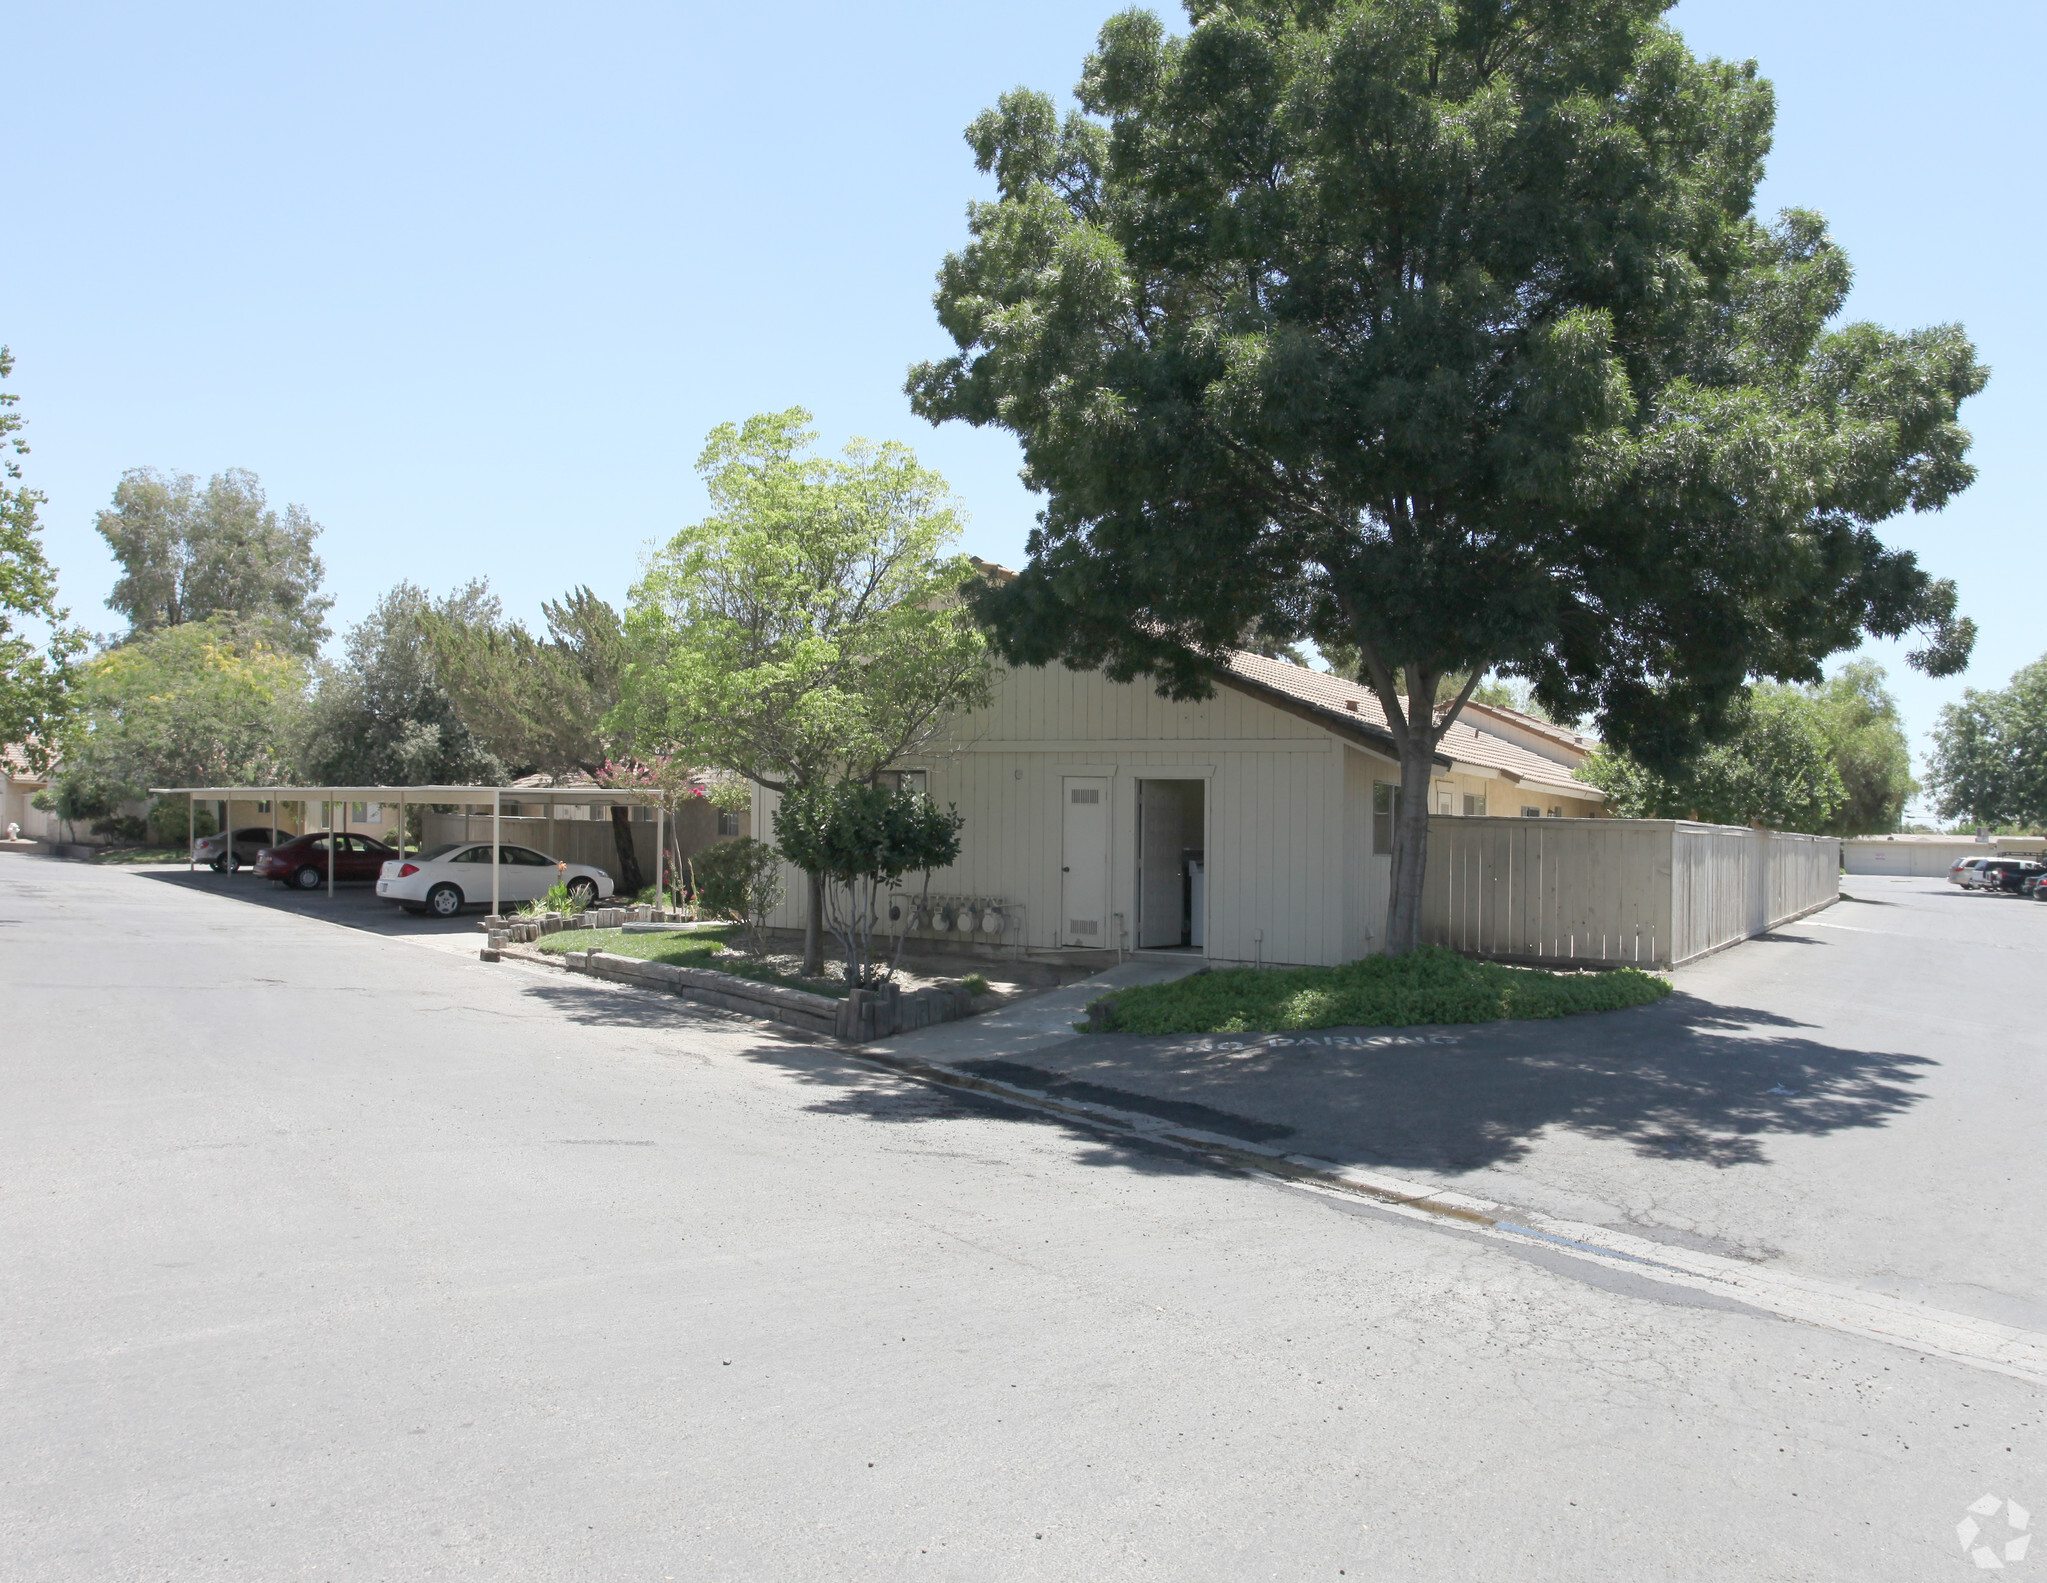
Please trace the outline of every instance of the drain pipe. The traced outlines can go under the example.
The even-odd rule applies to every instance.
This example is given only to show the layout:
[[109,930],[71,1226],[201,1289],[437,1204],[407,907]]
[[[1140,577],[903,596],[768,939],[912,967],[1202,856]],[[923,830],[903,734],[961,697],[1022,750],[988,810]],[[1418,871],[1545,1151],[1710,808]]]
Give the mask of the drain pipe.
[[1261,929],[1254,930],[1254,942],[1256,954],[1255,967],[1262,970],[1262,946],[1264,930]]
[[1118,962],[1118,966],[1122,965],[1124,958],[1125,942],[1127,934],[1124,924],[1124,916],[1121,912],[1111,913],[1114,924]]

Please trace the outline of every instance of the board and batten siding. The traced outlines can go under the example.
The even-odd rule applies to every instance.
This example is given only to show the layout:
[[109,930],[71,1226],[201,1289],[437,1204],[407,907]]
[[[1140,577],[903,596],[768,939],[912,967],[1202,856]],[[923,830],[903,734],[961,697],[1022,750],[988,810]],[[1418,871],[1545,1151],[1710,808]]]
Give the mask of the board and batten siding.
[[[963,814],[961,856],[950,869],[932,875],[932,894],[988,900],[1022,911],[1023,943],[1039,951],[1057,945],[1060,921],[1064,778],[1101,775],[1109,785],[1109,933],[1105,947],[1134,941],[1137,903],[1136,782],[1147,778],[1201,781],[1206,835],[1196,842],[1205,851],[1207,956],[1224,961],[1330,965],[1357,956],[1361,917],[1354,881],[1370,860],[1370,789],[1367,781],[1360,820],[1352,764],[1368,760],[1308,721],[1224,687],[1207,700],[1183,702],[1161,698],[1148,682],[1122,683],[1056,665],[1008,670],[989,708],[960,716],[937,749],[900,766],[926,771],[929,796]],[[769,921],[781,929],[802,927],[805,883],[793,870],[785,874],[785,898]],[[754,829],[771,839],[774,796],[757,791]]]
[[1839,843],[1836,838],[1661,820],[1548,820],[1432,816],[1423,910],[1423,938],[1465,953],[1507,960],[1677,965],[1829,904],[1838,897]]

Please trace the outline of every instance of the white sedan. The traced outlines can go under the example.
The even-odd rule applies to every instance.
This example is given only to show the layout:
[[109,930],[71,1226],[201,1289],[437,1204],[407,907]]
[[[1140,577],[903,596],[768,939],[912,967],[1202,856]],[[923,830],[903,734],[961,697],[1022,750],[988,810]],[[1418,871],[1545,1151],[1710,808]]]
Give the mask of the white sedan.
[[[430,852],[384,863],[375,889],[378,896],[401,904],[409,911],[451,918],[465,905],[489,905],[492,898],[492,847],[489,842],[448,843]],[[498,895],[501,908],[541,898],[553,885],[562,884],[585,907],[614,893],[610,874],[593,866],[563,863],[529,848],[507,844],[500,847]]]

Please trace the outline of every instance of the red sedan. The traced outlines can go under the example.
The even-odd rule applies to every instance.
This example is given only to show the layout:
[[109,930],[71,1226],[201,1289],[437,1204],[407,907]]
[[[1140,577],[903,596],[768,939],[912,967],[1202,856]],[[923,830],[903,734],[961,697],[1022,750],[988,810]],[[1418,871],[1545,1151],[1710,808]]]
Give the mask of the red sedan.
[[376,881],[385,862],[399,856],[396,850],[375,839],[356,833],[313,832],[259,852],[254,868],[255,875],[306,890],[314,890],[326,885],[329,875],[329,841],[333,842],[333,879],[337,883]]

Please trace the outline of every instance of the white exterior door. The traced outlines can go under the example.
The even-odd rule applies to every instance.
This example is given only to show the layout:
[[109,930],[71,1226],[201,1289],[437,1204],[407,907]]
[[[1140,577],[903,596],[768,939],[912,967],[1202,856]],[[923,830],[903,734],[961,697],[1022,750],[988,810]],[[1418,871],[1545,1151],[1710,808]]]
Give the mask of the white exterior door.
[[1063,776],[1063,843],[1061,945],[1099,948],[1111,945],[1107,905],[1109,872],[1109,780],[1105,777]]

